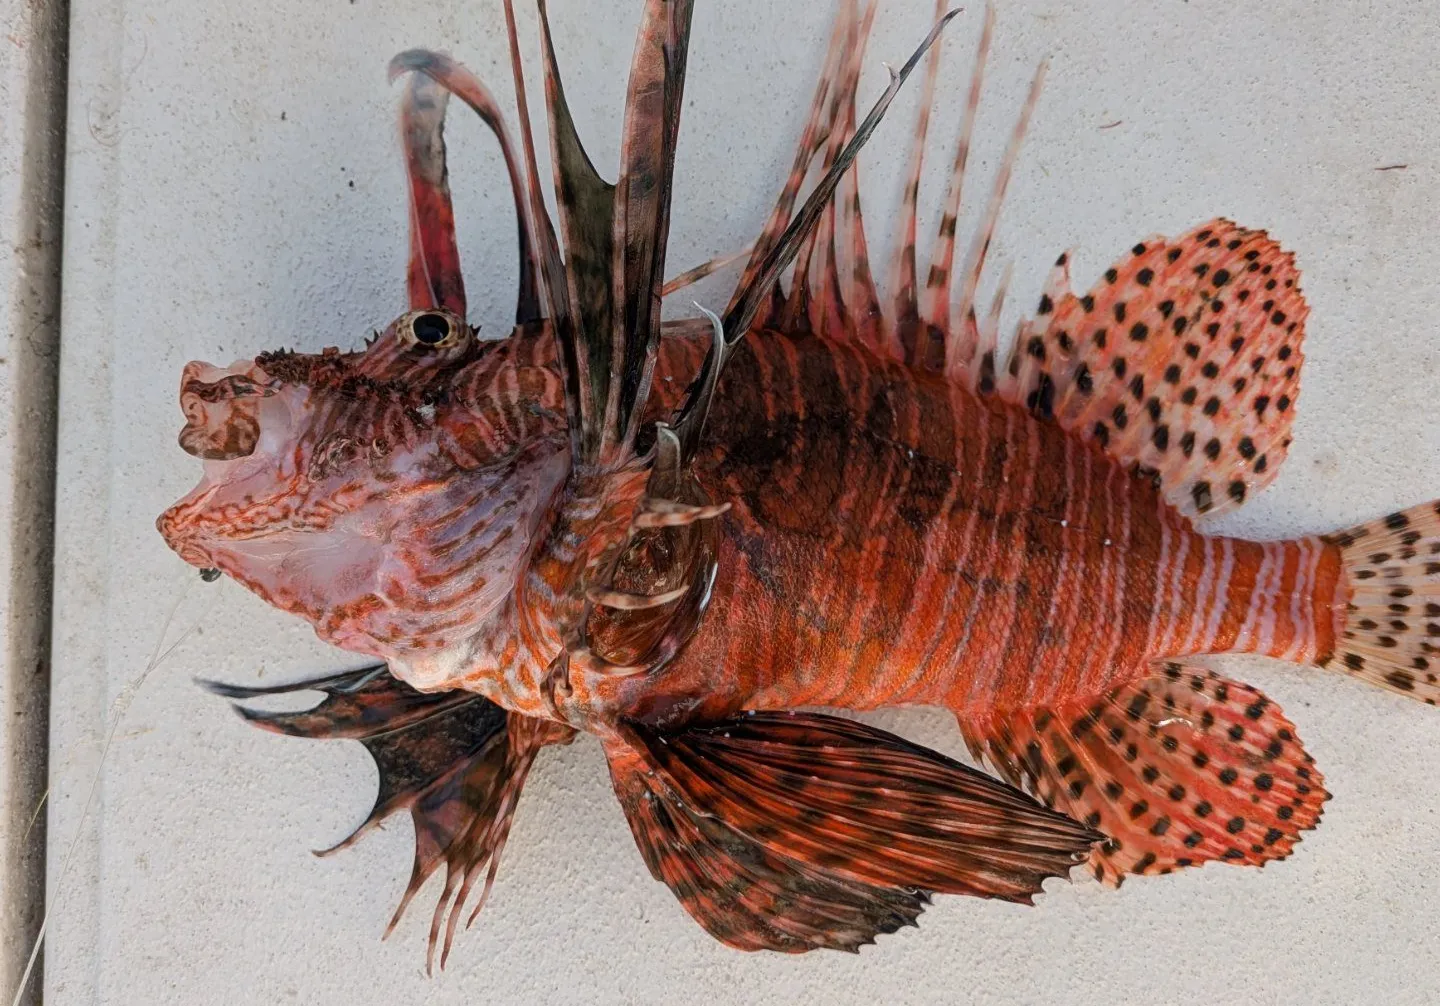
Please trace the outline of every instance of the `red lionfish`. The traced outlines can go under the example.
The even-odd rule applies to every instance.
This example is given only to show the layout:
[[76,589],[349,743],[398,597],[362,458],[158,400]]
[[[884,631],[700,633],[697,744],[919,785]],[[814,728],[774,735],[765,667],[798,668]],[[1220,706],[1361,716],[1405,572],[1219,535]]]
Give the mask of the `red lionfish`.
[[[1201,533],[1194,521],[1235,508],[1276,477],[1291,441],[1307,311],[1293,258],[1266,234],[1220,219],[1130,247],[1089,293],[1074,294],[1062,254],[1007,360],[997,356],[998,307],[975,303],[1003,195],[1044,71],[1037,74],[964,263],[956,269],[956,218],[993,20],[986,14],[934,256],[922,286],[915,248],[918,180],[939,49],[930,52],[889,300],[872,281],[853,159],[953,13],[945,15],[865,117],[856,112],[861,56],[876,8],[844,0],[793,167],[722,316],[662,323],[660,307],[692,0],[646,0],[631,72],[617,183],[605,182],[585,154],[568,109],[542,0],[539,19],[559,230],[542,198],[511,0],[505,3],[520,125],[519,146],[487,87],[449,57],[418,50],[395,57],[391,75],[409,74],[400,117],[410,189],[409,309],[360,352],[270,352],[227,370],[192,362],[182,374],[183,449],[206,460],[203,481],[157,522],[168,544],[192,565],[228,574],[272,604],[306,618],[324,640],[382,663],[282,688],[213,687],[232,698],[314,689],[326,697],[306,713],[240,712],[261,727],[293,736],[360,739],[381,768],[377,804],[350,842],[387,815],[408,809],[417,831],[413,877],[395,919],[433,871],[447,869],[429,940],[448,948],[476,883],[489,893],[523,783],[538,751],[587,730],[601,741],[617,796],[648,868],[712,936],[742,950],[854,949],[914,922],[935,892],[1029,902],[1045,880],[1085,862],[1104,883],[1216,861],[1256,865],[1288,856],[1329,797],[1290,720],[1260,691],[1204,667],[1197,657],[1242,651],[1341,671],[1434,704],[1440,630],[1440,515],[1433,503],[1333,534],[1261,543]],[[441,133],[449,95],[472,107],[497,137],[514,189],[521,269],[515,326],[508,339],[481,342],[468,324]],[[797,709],[943,705],[992,776],[865,724]]]

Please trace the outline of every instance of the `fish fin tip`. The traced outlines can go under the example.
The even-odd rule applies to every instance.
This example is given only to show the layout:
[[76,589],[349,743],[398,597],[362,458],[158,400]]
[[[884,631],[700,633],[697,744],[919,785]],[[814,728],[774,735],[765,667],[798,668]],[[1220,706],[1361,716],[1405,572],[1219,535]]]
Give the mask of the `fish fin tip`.
[[390,815],[407,809],[414,823],[415,847],[410,880],[383,933],[388,939],[418,891],[443,863],[447,868],[446,888],[437,905],[437,919],[460,885],[459,874],[468,875],[488,862],[487,896],[528,771],[538,751],[549,744],[568,742],[574,732],[555,724],[508,713],[480,696],[463,693],[419,693],[378,665],[318,679],[260,689],[229,688],[249,694],[276,694],[320,690],[326,697],[315,707],[296,713],[263,713],[235,708],[273,719],[257,724],[288,735],[317,738],[340,737],[362,741],[378,768],[380,786],[372,809],[358,829],[332,847],[311,851],[321,859],[350,847]]

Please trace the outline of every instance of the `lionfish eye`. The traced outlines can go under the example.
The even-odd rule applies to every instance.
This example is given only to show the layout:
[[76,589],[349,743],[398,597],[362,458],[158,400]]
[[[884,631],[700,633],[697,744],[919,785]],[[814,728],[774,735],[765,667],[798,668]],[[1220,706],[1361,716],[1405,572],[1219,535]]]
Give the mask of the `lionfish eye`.
[[397,328],[397,334],[403,343],[428,349],[448,349],[461,345],[469,334],[469,327],[460,319],[445,311],[433,309],[409,314],[401,319]]
[[431,346],[437,345],[446,339],[450,333],[450,322],[441,315],[430,313],[419,315],[412,323],[412,330],[418,342]]

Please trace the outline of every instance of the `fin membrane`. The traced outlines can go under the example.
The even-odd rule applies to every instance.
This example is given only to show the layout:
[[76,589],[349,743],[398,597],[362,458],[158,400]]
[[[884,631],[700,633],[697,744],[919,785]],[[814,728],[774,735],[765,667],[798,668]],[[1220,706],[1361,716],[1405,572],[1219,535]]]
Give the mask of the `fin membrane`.
[[206,682],[209,689],[232,700],[319,690],[326,696],[320,704],[306,711],[273,713],[237,706],[239,715],[260,728],[289,736],[324,739],[345,738],[360,740],[375,761],[379,776],[379,791],[371,813],[349,837],[318,855],[326,855],[348,847],[390,815],[408,809],[415,827],[416,853],[410,881],[386,932],[388,936],[421,886],[443,863],[447,882],[432,919],[429,952],[432,963],[442,923],[446,925],[441,967],[449,953],[459,916],[474,883],[483,876],[484,891],[466,923],[473,922],[492,886],[521,788],[536,753],[548,744],[569,742],[574,733],[568,728],[511,714],[478,695],[461,691],[430,694],[419,692],[390,675],[383,664],[347,673],[283,686],[249,688]]
[[1035,793],[1047,805],[1075,817],[1108,836],[1091,858],[1091,869],[1102,882],[1118,887],[1126,874],[1156,874],[1209,861],[1254,865],[1288,857],[1303,832],[1316,826],[1327,796],[1322,778],[1279,708],[1259,691],[1202,668],[1166,663],[1157,675],[1118,688],[1103,697],[1056,707],[993,714],[986,720],[961,720],[961,728],[972,753],[993,765],[1002,777]]
[[1440,697],[1440,536],[1440,502],[1424,504],[1325,538],[1340,547],[1344,572],[1351,592],[1337,649],[1323,664],[1434,706]]
[[811,714],[757,713],[710,726],[663,734],[637,725],[606,745],[612,779],[644,859],[655,878],[667,884],[691,915],[717,939],[739,949],[802,952],[817,948],[854,950],[881,934],[914,924],[932,892],[966,894],[1029,903],[1047,877],[1064,876],[1103,837],[982,773],[887,733],[847,720]]
[[1301,348],[1308,311],[1292,256],[1261,231],[1245,229],[1225,220],[1213,220],[1172,241],[1159,236],[1137,243],[1088,294],[1078,297],[1069,291],[1068,256],[1062,255],[1040,301],[1036,320],[1022,327],[1008,369],[1011,379],[1001,392],[1084,439],[1098,441],[1113,456],[1155,473],[1168,500],[1188,516],[1216,514],[1235,507],[1274,479],[1289,447],[1302,358]]

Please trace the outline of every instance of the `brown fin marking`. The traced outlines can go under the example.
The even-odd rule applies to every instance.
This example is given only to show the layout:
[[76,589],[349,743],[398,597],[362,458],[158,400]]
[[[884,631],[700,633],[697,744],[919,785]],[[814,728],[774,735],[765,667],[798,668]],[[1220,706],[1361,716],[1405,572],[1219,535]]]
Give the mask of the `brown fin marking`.
[[1278,707],[1257,690],[1198,667],[1165,662],[1157,674],[1116,689],[1103,697],[1074,701],[1052,709],[1029,709],[960,722],[971,753],[988,761],[1006,779],[1035,793],[1047,805],[1077,817],[1109,837],[1092,855],[1091,869],[1102,882],[1118,887],[1126,874],[1155,874],[1210,861],[1253,865],[1287,857],[1305,832],[1316,825],[1328,796],[1321,776]]
[[[859,190],[860,166],[857,162],[841,181],[838,198],[841,205],[837,235],[836,267],[841,274],[836,278],[850,331],[856,340],[878,351],[885,351],[893,329],[887,325],[871,269]],[[860,26],[859,40],[852,50],[855,60],[862,59],[877,9],[876,3],[870,3]],[[853,136],[856,127],[857,107],[855,90],[851,89],[844,103],[845,111],[844,128],[847,139]]]
[[[987,355],[995,352],[995,336],[987,340],[985,331],[978,331],[975,307],[978,291],[1005,197],[1032,116],[1040,96],[1048,69],[1048,57],[1038,66],[1003,157],[980,225],[973,238],[960,279],[961,290],[957,308],[959,318],[958,327],[950,329],[945,336],[944,371],[951,380],[965,379],[972,389],[979,389],[983,378],[980,373]],[[967,333],[979,334],[981,345],[975,350],[970,350]],[[974,365],[978,358],[982,367]]]
[[[812,325],[821,332],[846,332],[848,337],[883,352],[892,327],[887,324],[870,267],[859,190],[860,165],[857,160],[842,177],[835,198],[827,205],[823,223],[829,231],[829,254],[822,274],[815,279],[821,296],[812,317]],[[832,150],[837,152],[852,140],[857,130],[857,89],[863,60],[879,4],[871,1],[864,10],[847,51],[849,63],[833,99],[840,110],[836,129],[840,142],[832,135]],[[802,275],[810,283],[808,272],[802,273],[797,262],[796,283]]]
[[758,713],[703,727],[663,733],[642,726],[629,727],[606,744],[612,779],[644,859],[656,879],[668,884],[689,913],[716,938],[734,947],[799,952],[822,947],[852,950],[914,921],[933,892],[967,894],[1029,904],[1047,877],[1064,876],[1102,837],[1060,814],[1046,810],[1018,791],[964,765],[861,723],[813,714]]
[[550,30],[546,2],[540,0],[539,13],[557,197],[564,240],[568,310],[556,313],[555,330],[561,345],[577,463],[611,471],[630,460],[649,388],[660,334],[660,304],[670,212],[671,187],[688,48],[692,0],[649,0],[645,6],[630,73],[618,184],[611,185],[599,175],[579,139],[565,96]]
[[1009,394],[1082,438],[1100,441],[1114,457],[1157,473],[1169,501],[1188,516],[1221,513],[1273,481],[1287,452],[1299,385],[1305,320],[1308,314],[1293,257],[1262,231],[1245,229],[1223,219],[1205,223],[1177,239],[1151,238],[1136,244],[1084,297],[1046,292],[1036,318],[1014,350],[1024,359],[1022,379]]
[[[531,213],[533,201],[522,177],[504,117],[495,99],[484,85],[464,68],[442,54],[417,49],[403,52],[392,59],[389,69],[391,80],[410,71],[424,76],[410,80],[402,106],[401,121],[411,195],[411,258],[408,277],[412,309],[440,305],[465,318],[465,296],[455,241],[453,212],[448,185],[443,134],[446,92],[454,94],[471,107],[497,138],[508,172],[516,208],[520,264],[516,319],[517,326],[539,319],[544,313],[536,278],[541,265],[537,255],[538,241]],[[432,303],[417,303],[417,299],[428,295]]]
[[748,331],[765,299],[783,271],[788,267],[821,218],[841,179],[883,118],[900,89],[951,20],[959,14],[959,10],[953,10],[941,19],[898,71],[891,70],[891,83],[877,100],[781,235],[768,250],[754,272],[754,277],[743,288],[723,320],[727,340],[734,343]]
[[543,316],[554,318],[563,312],[565,286],[563,262],[554,225],[544,199],[544,190],[541,186],[526,84],[512,0],[503,0],[514,92],[525,164],[533,242],[537,250],[537,265],[541,279],[539,288]]
[[1386,517],[1325,537],[1326,541],[1339,547],[1349,597],[1336,650],[1320,663],[1431,705],[1440,701],[1440,547],[1440,502],[1433,502],[1391,514]]
[[594,462],[599,457],[602,428],[611,379],[616,283],[611,271],[614,259],[615,187],[600,176],[580,141],[567,103],[549,26],[547,4],[541,0],[539,8],[546,99],[566,278],[565,311],[557,315],[555,329],[565,370],[574,456],[577,462]]
[[854,883],[773,852],[712,817],[691,811],[683,800],[672,798],[667,788],[651,784],[649,767],[640,755],[626,750],[611,755],[610,768],[614,785],[640,851],[653,877],[669,887],[690,915],[713,937],[738,950],[800,953],[819,948],[855,951],[880,935],[914,924],[930,898],[925,891]]
[[727,312],[734,309],[741,295],[755,278],[762,263],[778,241],[790,220],[794,206],[815,157],[823,147],[830,131],[831,94],[837,92],[839,76],[843,73],[845,55],[854,41],[855,0],[842,0],[832,33],[824,64],[810,110],[797,145],[794,161],[776,203],[754,243],[749,258],[727,308]]
[[[952,330],[950,283],[953,271],[958,219],[962,207],[963,186],[979,103],[983,91],[984,73],[994,33],[995,17],[993,4],[987,3],[960,132],[957,142],[944,208],[927,279],[922,314],[935,336],[916,346],[916,352],[905,359],[913,366],[927,366],[937,370],[943,364],[943,334]],[[967,361],[973,354],[973,348],[960,353]]]
[[[850,331],[838,275],[837,234],[838,224],[834,200],[826,204],[817,224],[804,239],[795,258],[791,287],[783,312],[768,317],[762,324],[787,330]],[[846,49],[841,73],[830,89],[826,120],[827,135],[820,167],[822,175],[831,171],[844,148],[854,136],[853,100],[862,66],[864,49],[877,5],[872,2],[857,26]]]
[[[894,300],[894,321],[896,336],[905,353],[906,359],[914,359],[920,352],[916,347],[923,344],[918,285],[915,263],[915,238],[919,228],[920,202],[920,177],[925,167],[925,141],[930,131],[930,114],[935,103],[935,84],[940,74],[941,43],[937,41],[925,66],[925,85],[920,94],[920,108],[915,121],[915,135],[911,142],[910,167],[905,179],[905,191],[901,201],[900,240],[896,243],[895,260],[890,272],[890,286]],[[944,16],[946,0],[938,0],[935,12],[937,18]]]
[[606,416],[607,443],[602,447],[602,463],[623,460],[633,447],[646,403],[661,336],[661,305],[671,212],[672,185],[686,73],[693,0],[650,0],[645,8],[632,63],[621,148],[621,168],[616,190],[613,274],[620,279],[611,368],[613,374]]
[[409,184],[410,256],[406,274],[410,310],[442,307],[460,318],[466,318],[466,298],[456,239],[453,208],[448,182],[443,128],[448,93],[428,78],[416,75],[407,82],[399,118]]
[[807,202],[822,229],[838,218],[834,240],[836,254],[811,254],[811,238],[800,242],[789,298],[771,291],[762,294],[760,262],[781,245],[775,231],[787,220],[793,230],[806,212],[791,220],[796,194],[807,172],[819,132],[851,127],[831,109],[851,107],[859,77],[834,52],[838,39],[856,63],[875,8],[871,4],[862,23],[854,0],[842,4],[832,40],[832,53],[819,84],[799,156],[725,319],[727,335],[734,339],[745,317],[741,301],[758,305],[763,298],[786,307],[763,316],[762,324],[785,328],[807,324],[833,338],[857,340],[909,365],[943,369],[953,379],[983,393],[996,389],[997,368],[993,350],[1004,283],[987,318],[980,319],[976,301],[1005,193],[1044,81],[1048,60],[1040,64],[1007,147],[989,200],[960,276],[958,313],[950,305],[956,227],[962,186],[994,23],[993,10],[987,9],[934,260],[926,277],[923,304],[917,290],[914,221],[919,192],[915,180],[930,115],[929,86],[937,65],[933,59],[927,70],[927,93],[915,135],[895,277],[896,319],[885,318],[870,272],[857,182],[848,176],[839,190],[839,206],[816,204],[826,193],[818,185]]
[[300,712],[274,713],[236,706],[238,714],[261,729],[294,737],[359,739],[375,761],[380,784],[373,809],[352,835],[316,855],[327,855],[348,847],[390,815],[408,809],[415,827],[416,851],[410,881],[384,935],[391,933],[416,893],[443,862],[447,882],[432,919],[427,968],[433,961],[442,922],[446,922],[441,967],[449,955],[458,917],[477,878],[485,876],[483,892],[467,923],[473,922],[494,881],[519,794],[535,755],[545,745],[570,742],[575,733],[567,727],[508,713],[477,694],[455,691],[431,694],[419,692],[390,675],[383,664],[355,671],[287,685],[253,689],[204,681],[207,688],[232,700],[319,690],[327,697],[317,706]]

